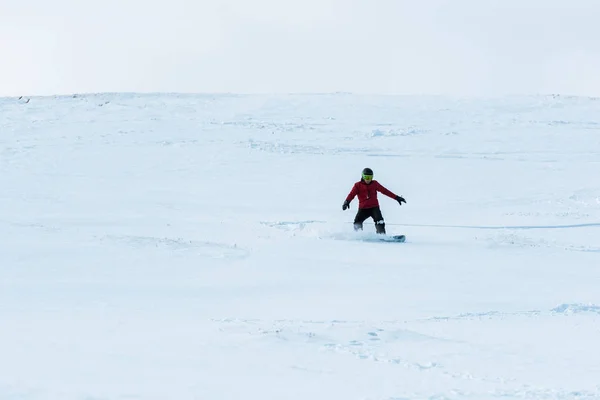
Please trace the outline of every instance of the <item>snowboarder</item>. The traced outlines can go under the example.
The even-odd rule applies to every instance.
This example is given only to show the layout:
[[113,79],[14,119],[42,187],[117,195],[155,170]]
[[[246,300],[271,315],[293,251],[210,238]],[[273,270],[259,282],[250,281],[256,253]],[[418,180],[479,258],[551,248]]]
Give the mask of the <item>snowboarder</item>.
[[354,220],[354,230],[362,230],[364,221],[370,217],[374,220],[376,231],[379,234],[386,234],[384,219],[382,215],[377,197],[377,191],[385,195],[396,200],[401,205],[406,202],[404,198],[395,194],[383,186],[377,181],[373,179],[373,171],[369,168],[364,168],[362,172],[362,176],[361,180],[355,183],[343,204],[342,209],[344,210],[348,209],[352,200],[357,196],[359,201],[358,210]]

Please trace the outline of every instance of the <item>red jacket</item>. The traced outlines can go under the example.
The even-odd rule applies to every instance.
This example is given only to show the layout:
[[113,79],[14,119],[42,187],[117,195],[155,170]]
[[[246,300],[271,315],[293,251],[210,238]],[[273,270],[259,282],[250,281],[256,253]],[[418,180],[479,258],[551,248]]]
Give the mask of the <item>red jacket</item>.
[[352,188],[345,201],[351,202],[355,196],[358,196],[359,203],[358,208],[362,209],[378,207],[379,203],[377,197],[377,193],[379,192],[391,198],[395,199],[397,196],[392,192],[383,186],[376,180],[372,180],[370,184],[368,184],[362,180],[355,183]]

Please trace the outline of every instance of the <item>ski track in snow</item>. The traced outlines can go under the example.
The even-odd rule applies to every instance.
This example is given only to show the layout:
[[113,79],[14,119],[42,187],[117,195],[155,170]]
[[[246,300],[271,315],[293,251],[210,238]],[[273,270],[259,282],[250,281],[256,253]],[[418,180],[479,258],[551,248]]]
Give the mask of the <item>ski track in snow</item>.
[[[502,246],[533,247],[541,248],[545,247],[568,251],[586,252],[593,253],[600,252],[600,246],[577,244],[569,243],[564,240],[554,238],[550,240],[528,236],[518,233],[519,231],[575,229],[580,228],[600,228],[600,223],[590,223],[563,225],[515,226],[478,226],[456,225],[422,224],[400,224],[388,223],[387,226],[392,228],[407,227],[460,229],[490,231],[501,231],[483,238],[491,247]],[[319,228],[327,225],[327,221],[318,221],[306,220],[304,221],[261,221],[262,225],[283,231],[292,236],[301,235],[326,239],[347,240],[356,240],[373,239],[377,237],[369,233],[369,225],[363,233],[355,234],[344,232],[335,232]],[[475,244],[480,241],[481,237],[473,237],[471,243]]]
[[228,244],[215,242],[191,240],[180,238],[166,238],[126,235],[121,236],[108,236],[100,237],[99,240],[104,241],[109,241],[115,243],[142,248],[149,248],[162,249],[170,251],[193,253],[193,255],[214,258],[244,258],[250,255],[248,251],[233,244]]

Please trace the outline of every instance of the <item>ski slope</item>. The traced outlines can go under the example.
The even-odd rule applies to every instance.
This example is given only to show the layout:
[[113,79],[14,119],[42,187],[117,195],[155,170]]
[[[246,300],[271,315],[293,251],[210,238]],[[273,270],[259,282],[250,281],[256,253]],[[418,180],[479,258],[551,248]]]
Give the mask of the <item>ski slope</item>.
[[[340,93],[316,95],[232,95],[108,94],[0,99],[0,400],[201,399],[319,400],[600,399],[600,99],[556,96],[477,98],[374,96]],[[367,220],[362,235],[351,231],[357,200],[344,212],[341,204],[365,166],[375,170],[375,179],[408,201],[403,205],[379,195],[389,234],[407,234],[407,243],[373,243],[373,221]]]

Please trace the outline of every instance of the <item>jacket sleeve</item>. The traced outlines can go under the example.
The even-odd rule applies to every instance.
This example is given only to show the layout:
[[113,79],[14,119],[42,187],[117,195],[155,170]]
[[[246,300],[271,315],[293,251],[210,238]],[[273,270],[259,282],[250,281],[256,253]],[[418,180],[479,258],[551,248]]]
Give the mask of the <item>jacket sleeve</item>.
[[354,184],[351,191],[350,192],[346,198],[346,200],[349,204],[351,202],[358,193],[358,188],[357,184]]
[[386,188],[378,182],[377,181],[377,185],[376,189],[381,193],[393,199],[394,199],[398,196]]

